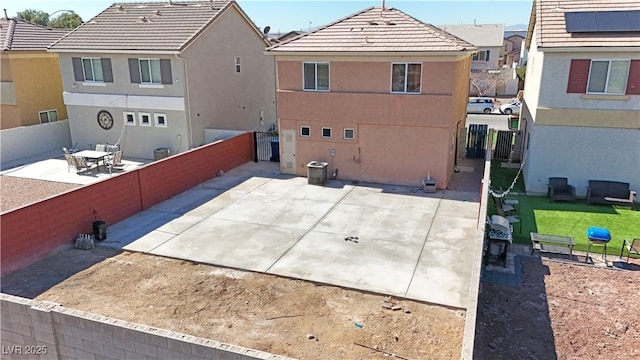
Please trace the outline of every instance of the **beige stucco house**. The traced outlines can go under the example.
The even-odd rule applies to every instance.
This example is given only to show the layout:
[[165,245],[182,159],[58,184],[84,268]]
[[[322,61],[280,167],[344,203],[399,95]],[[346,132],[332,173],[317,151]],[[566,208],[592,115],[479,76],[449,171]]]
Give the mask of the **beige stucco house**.
[[0,129],[5,129],[51,122],[61,119],[66,119],[67,115],[62,96],[62,85],[57,54],[48,53],[45,48],[66,34],[69,30],[52,29],[20,19],[3,17],[0,21],[0,45],[3,49],[0,53],[0,112],[1,116]]
[[119,144],[126,157],[152,158],[156,148],[169,148],[173,154],[205,144],[205,129],[248,130],[268,129],[276,122],[273,59],[262,54],[268,43],[235,1],[194,1],[184,2],[170,1],[139,3],[115,3],[52,45],[48,50],[59,54],[64,92],[64,100],[68,110],[72,138],[81,148],[100,143]]
[[441,189],[446,187],[454,171],[457,130],[464,128],[471,57],[477,50],[474,46],[435,27],[424,23],[396,9],[375,7],[363,10],[331,24],[268,49],[267,54],[275,57],[277,73],[277,105],[281,143],[281,172],[305,176],[309,161],[328,162],[330,175],[338,172],[339,179],[419,186],[429,173]]
[[[634,0],[605,0],[591,1],[566,0],[553,2],[534,1],[526,42],[528,53],[526,78],[520,128],[525,132],[523,173],[527,192],[546,193],[548,177],[567,177],[570,184],[575,185],[577,196],[585,196],[588,180],[610,180],[630,183],[631,190],[640,191],[640,31],[637,20],[640,16],[640,4]],[[628,21],[635,18],[637,22]]]

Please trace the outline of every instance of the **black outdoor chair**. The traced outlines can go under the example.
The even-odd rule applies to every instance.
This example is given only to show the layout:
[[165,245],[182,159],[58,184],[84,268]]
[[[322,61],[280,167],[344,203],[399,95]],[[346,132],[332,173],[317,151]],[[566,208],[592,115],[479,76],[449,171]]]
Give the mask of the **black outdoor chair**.
[[563,177],[550,177],[548,185],[548,196],[551,201],[569,201],[573,202],[576,200],[575,189],[573,185],[568,185],[568,179]]

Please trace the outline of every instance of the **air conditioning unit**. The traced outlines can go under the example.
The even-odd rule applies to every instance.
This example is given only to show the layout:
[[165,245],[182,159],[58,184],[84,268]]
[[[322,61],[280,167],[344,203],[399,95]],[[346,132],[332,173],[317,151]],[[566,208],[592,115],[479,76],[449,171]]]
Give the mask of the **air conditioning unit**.
[[308,184],[313,185],[326,185],[328,177],[327,173],[328,163],[316,161],[311,161],[313,162],[308,163],[307,167],[308,171],[307,174],[308,180]]

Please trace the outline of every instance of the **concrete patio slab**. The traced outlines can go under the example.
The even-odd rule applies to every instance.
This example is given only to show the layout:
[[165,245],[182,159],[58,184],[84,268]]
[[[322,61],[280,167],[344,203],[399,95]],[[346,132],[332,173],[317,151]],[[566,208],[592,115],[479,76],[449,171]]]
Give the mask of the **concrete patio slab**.
[[281,259],[269,269],[269,273],[370,291],[404,297],[409,286],[415,265],[423,243],[404,244],[369,237],[365,239],[359,238],[357,243],[343,240],[350,234],[331,233],[312,231],[301,240]]
[[264,225],[208,218],[154,249],[149,253],[170,257],[186,259],[193,261],[213,264],[255,271],[264,272],[274,263],[304,234],[304,230],[288,229]]
[[[121,222],[109,227],[108,241],[104,245],[186,260],[268,273],[404,297],[461,308],[466,308],[473,263],[479,195],[472,192],[439,191],[433,194],[426,194],[414,188],[398,186],[332,181],[326,186],[307,185],[307,178],[279,175],[277,164],[247,163]],[[358,236],[357,242],[344,240],[348,236]]]

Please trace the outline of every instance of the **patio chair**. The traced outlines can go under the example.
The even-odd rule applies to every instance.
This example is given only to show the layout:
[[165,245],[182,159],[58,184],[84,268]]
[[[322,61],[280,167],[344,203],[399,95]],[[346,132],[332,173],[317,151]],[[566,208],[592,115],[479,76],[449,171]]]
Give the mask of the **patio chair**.
[[122,164],[121,163],[123,151],[118,151],[113,154],[113,155],[111,159],[106,164],[107,168],[108,167],[110,175],[112,173],[112,169],[124,165]]
[[[68,165],[68,172],[70,172],[70,168],[73,167],[77,169],[76,161],[76,157],[70,154],[66,154],[65,152],[65,155],[64,155]],[[65,149],[67,148],[62,148]]]
[[76,169],[78,173],[84,169],[90,169],[92,165],[98,164],[91,161],[88,161],[86,158],[78,156],[74,156],[75,164]]
[[106,152],[107,150],[107,145],[105,144],[96,144],[95,149],[95,151],[99,151]]
[[62,148],[62,149],[65,155],[69,155],[71,154],[69,150],[67,149],[69,148],[63,147]]
[[556,201],[570,201],[572,202],[576,200],[575,190],[574,186],[568,184],[568,179],[563,177],[550,177],[548,185],[548,196],[551,202]]
[[623,240],[623,246],[621,250],[620,258],[622,258],[624,250],[626,249],[627,251],[627,263],[628,263],[631,252],[632,253],[636,255],[640,255],[640,238],[635,238],[637,239],[631,240],[633,241]]

